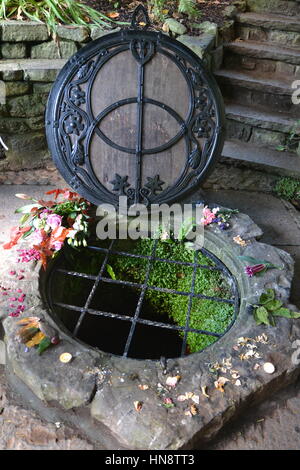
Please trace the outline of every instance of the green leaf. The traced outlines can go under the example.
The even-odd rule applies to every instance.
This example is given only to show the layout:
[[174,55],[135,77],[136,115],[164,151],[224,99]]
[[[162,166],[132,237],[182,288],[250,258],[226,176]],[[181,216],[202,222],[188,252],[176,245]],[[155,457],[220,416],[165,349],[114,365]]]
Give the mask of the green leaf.
[[271,300],[274,300],[275,296],[275,293],[273,289],[267,289],[265,293],[261,294],[259,301],[260,304],[264,304],[263,305]]
[[33,207],[34,208],[42,208],[42,206],[38,204],[30,204],[23,206],[15,210],[15,213],[30,213]]
[[30,230],[29,230],[22,235],[22,239],[24,239],[28,237],[30,235],[35,231],[35,227],[31,227]]
[[20,222],[20,226],[23,226],[28,219],[29,219],[31,215],[30,213],[28,213],[24,214],[21,218],[19,224]]
[[112,267],[112,265],[111,267],[108,263],[106,266],[106,269],[108,273],[113,280],[116,280],[116,276]]
[[300,318],[300,313],[291,311],[287,308],[281,308],[277,310],[273,312],[272,312],[274,316],[278,316],[286,318],[293,318],[295,319]]
[[265,303],[264,306],[266,309],[273,312],[277,310],[282,306],[282,302],[274,299],[275,300],[271,300]]
[[39,344],[37,350],[38,354],[42,354],[51,344],[51,339],[49,337],[45,337]]
[[269,314],[266,308],[264,307],[258,307],[254,312],[254,316],[255,320],[258,325],[261,324],[270,325]]
[[272,268],[279,269],[283,269],[265,260],[259,259],[253,257],[247,256],[239,256],[238,258],[250,264],[251,265],[264,264],[268,269]]

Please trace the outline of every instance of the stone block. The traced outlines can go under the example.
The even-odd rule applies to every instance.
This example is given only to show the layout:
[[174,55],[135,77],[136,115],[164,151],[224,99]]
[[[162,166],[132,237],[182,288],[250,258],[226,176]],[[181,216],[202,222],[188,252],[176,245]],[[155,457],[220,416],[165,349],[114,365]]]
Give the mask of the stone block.
[[14,98],[8,99],[8,107],[11,117],[32,117],[44,115],[46,102],[47,102],[47,94],[37,94],[33,95],[26,95]]
[[211,49],[215,44],[215,36],[212,34],[203,34],[200,36],[194,37],[187,35],[183,35],[178,37],[177,40],[185,45],[191,49],[196,55],[202,59],[203,59],[206,52],[207,51]]
[[180,22],[173,18],[167,18],[165,22],[171,32],[178,35],[182,35],[186,33],[187,31],[187,30],[186,26],[180,23]]
[[26,56],[26,45],[23,43],[10,43],[6,42],[1,44],[1,51],[2,57],[3,59],[20,58],[25,58]]
[[275,148],[280,145],[284,145],[285,141],[285,135],[279,132],[269,131],[265,129],[260,129],[254,128],[252,133],[251,140],[249,141],[255,145],[260,146],[264,146],[268,147]]
[[30,85],[28,82],[20,81],[6,81],[5,84],[5,89],[6,95],[7,97],[14,96],[25,95],[25,94],[30,92]]
[[255,60],[249,57],[244,56],[244,57],[241,58],[241,65],[243,69],[250,70],[254,70],[256,68],[256,64]]
[[44,68],[38,69],[29,69],[29,68],[24,70],[24,80],[34,81],[39,82],[54,82],[59,72],[59,69],[46,69],[48,68],[42,69]]
[[6,70],[8,71],[3,71],[1,72],[2,78],[2,80],[6,81],[21,80],[22,80],[23,76],[23,71],[21,70]]
[[277,72],[286,75],[294,75],[295,71],[295,65],[286,63],[284,62],[277,62],[276,69]]
[[2,41],[18,42],[29,41],[46,41],[49,37],[47,26],[44,24],[32,21],[22,21],[10,20],[0,22],[0,27],[2,34]]
[[101,37],[111,33],[115,33],[120,31],[120,29],[119,27],[112,29],[107,30],[100,27],[92,27],[91,32],[91,36],[92,40],[95,40]]
[[42,43],[31,47],[31,58],[34,59],[67,59],[77,52],[77,47],[75,43],[70,41],[61,41],[57,42],[53,41]]
[[65,39],[70,40],[76,42],[86,42],[90,37],[90,32],[88,28],[84,26],[61,25],[59,25],[56,32],[57,32],[57,36],[62,39]]
[[269,41],[294,47],[300,45],[300,34],[296,32],[281,31],[275,30],[273,30],[269,32],[268,39]]
[[223,63],[224,54],[224,50],[223,46],[219,46],[218,48],[211,52],[211,63],[212,71],[215,71],[220,69]]
[[17,118],[5,117],[0,120],[0,133],[5,134],[22,134],[26,133],[31,130],[36,131],[44,130],[44,115],[39,117],[34,117],[26,119],[24,118]]
[[33,86],[33,92],[36,93],[49,93],[53,85],[53,83],[51,82],[49,83],[34,83]]

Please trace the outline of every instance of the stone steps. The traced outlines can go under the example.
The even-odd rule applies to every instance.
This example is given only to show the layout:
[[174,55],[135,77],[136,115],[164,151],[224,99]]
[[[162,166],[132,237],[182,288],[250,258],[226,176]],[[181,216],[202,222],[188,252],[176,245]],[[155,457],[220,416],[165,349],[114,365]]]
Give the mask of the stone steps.
[[278,113],[272,113],[259,110],[259,108],[242,105],[238,105],[233,103],[226,103],[227,131],[227,138],[230,140],[239,140],[256,146],[265,147],[276,150],[280,146],[286,146],[289,141],[290,134],[295,129],[295,119],[290,118],[290,116]]
[[280,47],[278,45],[262,43],[262,42],[236,40],[224,46],[224,66],[226,69],[239,70],[254,70],[260,74],[263,73],[271,73],[280,76],[280,75],[289,76],[291,80],[298,78],[300,78],[300,48]]
[[243,103],[244,105],[257,106],[266,111],[273,112],[280,112],[288,114],[292,117],[299,116],[299,106],[292,103],[292,93],[294,92],[291,81],[286,77],[274,78],[274,74],[259,74],[255,71],[239,72],[235,70],[221,69],[215,72],[215,76],[218,82],[225,99],[238,104]]
[[263,13],[261,14],[250,12],[236,14],[236,20],[235,27],[236,37],[243,40],[260,41],[293,47],[300,47],[300,17],[293,17],[292,21],[290,16],[277,15],[272,13]]
[[266,12],[270,12],[274,14],[280,14],[284,13],[284,15],[291,16],[295,16],[300,15],[300,4],[298,0],[247,0],[247,7],[248,11],[258,13]]
[[263,168],[267,171],[274,174],[283,175],[299,178],[300,176],[300,157],[293,153],[281,152],[267,148],[256,146],[236,140],[226,140],[222,155],[225,158],[240,162],[242,164],[248,163],[254,168],[261,170]]

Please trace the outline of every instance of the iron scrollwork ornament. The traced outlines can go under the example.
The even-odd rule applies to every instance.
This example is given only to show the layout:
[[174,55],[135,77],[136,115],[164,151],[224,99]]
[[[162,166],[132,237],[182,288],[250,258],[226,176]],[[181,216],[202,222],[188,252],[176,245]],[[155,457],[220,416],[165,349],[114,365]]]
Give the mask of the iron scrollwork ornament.
[[[50,95],[46,115],[48,144],[56,164],[68,183],[89,200],[97,204],[104,202],[117,205],[119,195],[126,195],[130,204],[141,202],[146,204],[157,203],[166,203],[172,200],[178,200],[202,181],[213,163],[221,152],[224,140],[224,110],[221,95],[214,79],[205,69],[202,61],[184,45],[165,35],[151,31],[146,31],[150,25],[149,15],[143,5],[139,5],[134,12],[130,29],[124,29],[119,33],[107,35],[89,43],[74,55],[60,73]],[[92,99],[95,94],[95,83],[98,87],[96,93],[101,93],[101,81],[96,79],[103,66],[107,67],[114,58],[130,51],[135,60],[126,62],[131,68],[133,63],[137,68],[137,89],[135,95],[130,91],[130,96],[118,97],[115,102],[107,103],[105,109],[98,110],[98,114],[94,114]],[[161,62],[151,60],[157,55],[162,55],[165,62],[169,60],[173,67],[177,67],[187,88],[189,103],[187,115],[183,117],[179,108],[172,105],[172,99],[165,103],[163,98],[159,102],[157,97],[164,94],[148,96],[148,92],[160,86],[160,80],[163,87],[169,86],[168,66],[163,74],[147,73],[147,67],[154,67]],[[130,124],[137,141],[130,147],[114,142],[114,135],[105,135],[101,121],[117,109],[120,116],[123,105],[136,106],[136,118]],[[151,109],[151,120],[156,119],[153,112],[157,106],[157,121],[160,126],[163,116],[171,116],[174,121],[174,134],[168,141],[153,148],[144,148],[147,118],[143,115]],[[105,184],[94,172],[91,153],[92,139],[99,139],[112,149],[112,165],[111,174]],[[173,184],[166,177],[166,165],[163,161],[167,155],[177,159],[178,152],[170,149],[182,142],[185,147],[185,158],[177,175],[173,175]],[[135,158],[134,165],[130,164],[132,174],[123,176],[118,173],[118,166],[113,157],[115,150],[129,159]],[[159,155],[150,175],[145,174],[145,165],[148,155]],[[152,76],[156,77],[155,87],[146,83]],[[177,97],[177,90],[175,86],[173,100]],[[174,162],[174,168],[180,168],[178,162]],[[101,159],[101,153],[97,158]]]

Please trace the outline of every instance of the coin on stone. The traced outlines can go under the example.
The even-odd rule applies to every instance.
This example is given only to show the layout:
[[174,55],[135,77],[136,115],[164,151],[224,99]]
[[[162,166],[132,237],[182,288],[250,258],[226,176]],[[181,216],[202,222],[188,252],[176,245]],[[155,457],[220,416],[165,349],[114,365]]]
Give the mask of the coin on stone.
[[67,363],[71,361],[72,357],[72,355],[71,354],[66,352],[67,353],[62,353],[59,358],[59,360],[63,363]]
[[269,374],[273,374],[275,371],[275,366],[271,363],[270,362],[266,362],[265,364],[264,362],[263,368],[265,372]]

